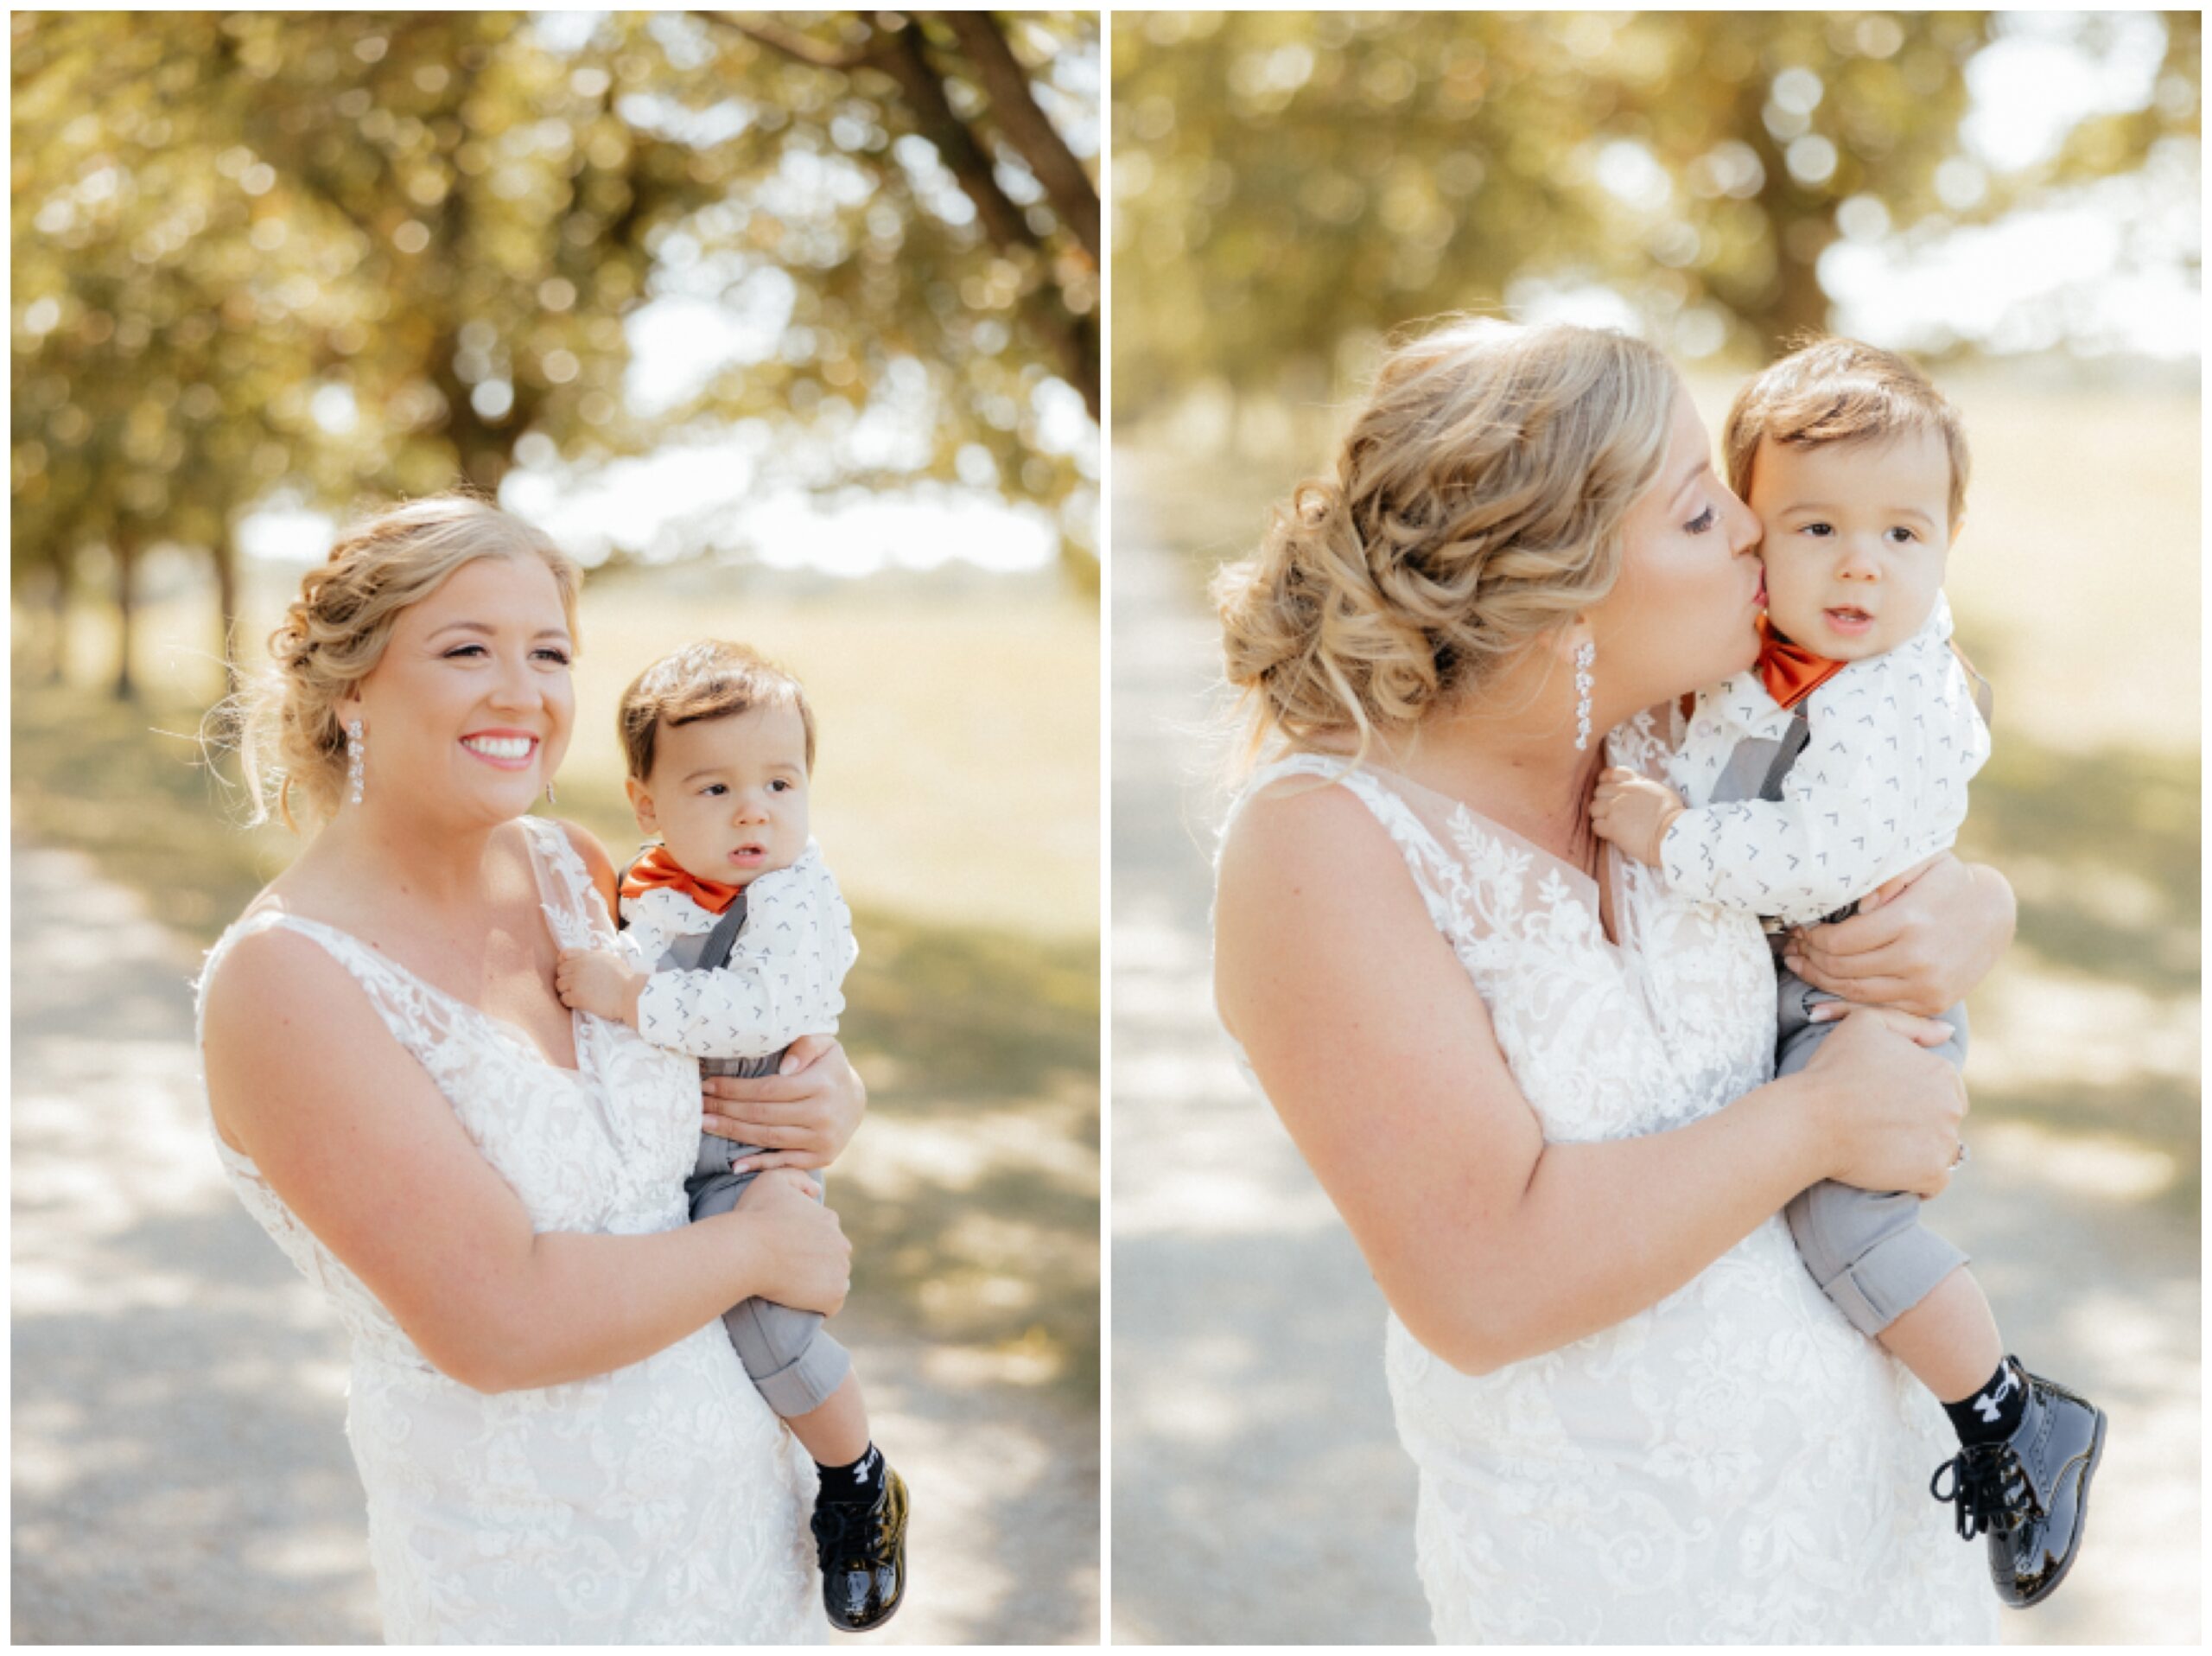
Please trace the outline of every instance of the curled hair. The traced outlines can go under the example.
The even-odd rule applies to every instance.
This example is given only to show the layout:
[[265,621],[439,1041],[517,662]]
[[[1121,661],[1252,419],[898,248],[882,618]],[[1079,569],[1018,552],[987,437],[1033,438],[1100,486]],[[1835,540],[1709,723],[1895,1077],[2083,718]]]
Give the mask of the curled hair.
[[1739,498],[1749,500],[1757,457],[1763,439],[1801,449],[1866,441],[1883,443],[1910,432],[1933,431],[1943,442],[1949,466],[1948,518],[1954,526],[1962,519],[1971,461],[1961,417],[1916,366],[1900,355],[1847,339],[1802,335],[1789,353],[1766,367],[1738,392],[1726,423],[1723,446],[1730,487]]
[[486,557],[536,557],[552,572],[573,637],[582,570],[542,531],[472,493],[455,491],[392,506],[341,534],[326,562],[311,570],[268,643],[274,665],[241,691],[233,706],[241,767],[257,825],[275,813],[292,830],[327,820],[336,811],[346,767],[346,736],[337,706],[379,663],[399,613],[429,596],[461,567]]
[[675,726],[741,714],[762,705],[787,705],[796,710],[803,726],[805,764],[810,774],[816,754],[816,729],[812,710],[796,676],[746,646],[707,639],[683,647],[648,666],[626,689],[618,706],[618,730],[630,777],[648,783],[656,757],[658,732],[662,723]]
[[1623,522],[1662,466],[1678,379],[1653,347],[1612,332],[1563,324],[1523,327],[1478,318],[1459,321],[1395,347],[1340,446],[1332,478],[1303,482],[1275,513],[1258,554],[1220,570],[1213,583],[1228,680],[1243,694],[1248,761],[1263,748],[1357,731],[1362,753],[1376,736],[1398,734],[1609,593],[1621,570]]

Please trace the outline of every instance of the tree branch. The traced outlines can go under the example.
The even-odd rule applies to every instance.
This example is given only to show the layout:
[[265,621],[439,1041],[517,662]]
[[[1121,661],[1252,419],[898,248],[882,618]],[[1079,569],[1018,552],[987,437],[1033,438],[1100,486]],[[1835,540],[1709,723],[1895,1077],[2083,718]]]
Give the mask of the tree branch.
[[775,22],[747,21],[724,13],[696,10],[690,14],[709,22],[729,29],[795,61],[824,70],[848,71],[863,65],[868,57],[865,51],[842,52]]
[[982,11],[940,11],[934,15],[952,31],[989,95],[992,118],[1021,156],[1096,267],[1101,262],[1100,204],[1096,190],[1084,169],[1033,97],[1028,73],[1017,61],[991,14]]
[[990,157],[951,107],[939,76],[925,54],[918,27],[909,18],[893,23],[878,23],[868,54],[868,64],[890,76],[904,92],[918,135],[931,143],[976,210],[988,236],[1001,247],[1025,246],[1041,251],[1043,245],[1019,207],[1004,193],[997,182]]

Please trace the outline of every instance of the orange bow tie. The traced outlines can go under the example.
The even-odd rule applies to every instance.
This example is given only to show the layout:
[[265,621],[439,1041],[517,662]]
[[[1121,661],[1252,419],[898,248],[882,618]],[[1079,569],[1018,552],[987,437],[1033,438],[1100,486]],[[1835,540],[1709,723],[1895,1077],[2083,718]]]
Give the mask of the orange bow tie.
[[686,896],[710,913],[721,914],[739,895],[743,887],[701,880],[677,863],[663,844],[651,846],[624,874],[619,895],[625,899],[634,898],[652,889],[669,889]]
[[1777,632],[1766,615],[1762,614],[1758,622],[1762,645],[1758,665],[1764,684],[1777,704],[1785,710],[1795,708],[1848,664],[1816,655]]

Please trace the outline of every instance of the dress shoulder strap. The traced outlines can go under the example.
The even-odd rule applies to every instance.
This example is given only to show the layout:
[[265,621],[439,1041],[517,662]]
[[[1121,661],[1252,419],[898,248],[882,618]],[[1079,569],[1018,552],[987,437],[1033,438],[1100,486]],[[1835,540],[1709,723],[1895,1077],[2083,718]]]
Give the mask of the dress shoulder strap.
[[1294,775],[1313,778],[1317,786],[1341,786],[1364,806],[1398,850],[1438,929],[1448,937],[1454,935],[1454,905],[1444,894],[1465,879],[1457,860],[1437,838],[1404,796],[1370,768],[1340,755],[1306,753],[1292,755],[1260,767],[1248,779],[1223,823],[1223,839],[1238,814],[1260,792]]
[[585,864],[558,821],[526,815],[519,819],[528,841],[543,905],[554,933],[563,947],[586,948],[607,946],[616,927]]

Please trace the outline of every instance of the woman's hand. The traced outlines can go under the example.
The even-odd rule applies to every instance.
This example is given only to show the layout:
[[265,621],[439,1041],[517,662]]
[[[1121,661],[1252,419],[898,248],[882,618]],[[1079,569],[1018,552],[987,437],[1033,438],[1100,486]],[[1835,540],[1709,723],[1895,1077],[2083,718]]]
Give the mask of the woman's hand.
[[1929,1017],[1958,1003],[1985,978],[2012,939],[2017,908],[2009,883],[1993,868],[1965,864],[1946,851],[1886,883],[1860,903],[1858,915],[1831,926],[1819,926],[1794,931],[1785,961],[1805,982],[1855,1004],[1887,1006]]
[[783,1168],[813,1170],[826,1168],[840,1155],[857,1128],[866,1108],[866,1088],[834,1037],[810,1034],[793,1042],[777,1075],[760,1078],[708,1077],[702,1080],[703,1131],[738,1143],[760,1146],[762,1152],[737,1161],[731,1170],[739,1172]]
[[1957,1068],[1898,1035],[1890,1016],[1854,1008],[1822,1044],[1802,1073],[1821,1081],[1831,1144],[1827,1177],[1871,1191],[1910,1190],[1929,1198],[1942,1194],[1956,1163],[1967,1095]]
[[734,1213],[744,1219],[746,1244],[755,1271],[753,1296],[798,1309],[832,1316],[841,1309],[849,1290],[851,1249],[835,1213],[820,1203],[821,1188],[800,1172],[782,1169],[764,1173],[741,1193]]

